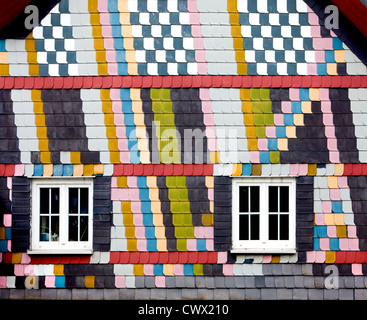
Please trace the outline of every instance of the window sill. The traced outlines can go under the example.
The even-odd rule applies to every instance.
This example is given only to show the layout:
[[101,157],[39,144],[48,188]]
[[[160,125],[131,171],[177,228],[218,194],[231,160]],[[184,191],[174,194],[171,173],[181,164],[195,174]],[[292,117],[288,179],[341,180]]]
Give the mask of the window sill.
[[38,249],[34,250],[29,250],[28,249],[27,254],[32,255],[51,255],[66,254],[71,255],[69,254],[82,255],[89,255],[93,254],[93,249],[62,249],[58,250],[54,249]]
[[238,254],[294,254],[297,252],[295,248],[231,248],[231,253]]

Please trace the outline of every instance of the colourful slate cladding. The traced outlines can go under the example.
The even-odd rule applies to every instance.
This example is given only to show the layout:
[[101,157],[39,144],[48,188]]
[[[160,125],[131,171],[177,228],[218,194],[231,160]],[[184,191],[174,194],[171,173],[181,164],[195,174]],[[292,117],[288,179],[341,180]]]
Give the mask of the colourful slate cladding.
[[[343,277],[337,298],[354,297],[358,292],[342,291],[360,286],[367,273],[366,195],[367,157],[366,131],[367,75],[365,50],[346,37],[349,29],[328,30],[319,16],[323,8],[314,1],[289,0],[285,1],[129,0],[85,0],[77,1],[61,0],[26,39],[0,39],[0,289],[23,289],[27,287],[67,289],[136,289],[135,297],[139,297],[138,289],[166,288],[165,298],[183,298],[185,293],[167,289],[190,289],[185,298],[206,298],[201,289],[231,289],[224,298],[228,299],[240,289],[244,298],[292,298],[286,288],[298,298],[327,297],[329,293],[316,289],[327,265],[335,264]],[[294,177],[296,181],[296,254],[232,254],[232,177]],[[93,255],[29,255],[30,225],[31,177],[88,177],[93,176]]]

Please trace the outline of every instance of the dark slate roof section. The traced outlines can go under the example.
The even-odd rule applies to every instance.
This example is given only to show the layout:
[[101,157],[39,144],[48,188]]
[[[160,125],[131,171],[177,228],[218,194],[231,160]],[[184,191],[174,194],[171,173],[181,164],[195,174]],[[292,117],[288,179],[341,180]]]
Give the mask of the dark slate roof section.
[[[367,43],[366,38],[355,26],[347,17],[339,10],[339,29],[333,29],[334,32],[350,49],[366,66],[367,64]],[[319,16],[321,28],[326,30],[324,21],[328,15],[325,12],[325,8],[329,5],[334,5],[330,0],[303,0],[307,5],[311,7],[314,12]]]
[[357,147],[357,142],[356,137],[354,133],[353,113],[351,111],[351,104],[348,95],[348,89],[342,88],[330,88],[329,93],[331,104],[331,110],[333,114],[333,120],[335,128],[335,135],[337,139],[337,145],[340,156],[340,163],[359,163],[359,153]]
[[3,139],[0,139],[0,163],[6,164],[15,163],[20,163],[20,158],[19,143],[17,135],[17,129],[14,122],[13,103],[11,99],[11,90],[0,90],[0,137]]
[[367,186],[367,176],[348,176],[348,185],[350,189],[350,197],[352,201],[352,207],[354,215],[354,222],[357,228],[357,236],[359,240],[359,250],[367,250],[367,196],[366,190]]
[[303,177],[298,177],[296,183],[296,249],[300,251],[313,251],[313,241],[314,219],[313,200],[314,194],[314,178],[311,176],[305,176]]
[[11,244],[12,252],[25,252],[29,249],[30,239],[30,179],[23,177],[13,177],[12,180],[12,239]]
[[214,179],[214,249],[220,251],[228,251],[231,249],[232,239],[232,180],[230,177],[220,176],[215,176]]
[[93,208],[93,249],[99,251],[103,251],[105,252],[110,250],[110,245],[112,217],[111,212],[112,207],[111,200],[111,177],[103,176],[97,176],[94,180]]

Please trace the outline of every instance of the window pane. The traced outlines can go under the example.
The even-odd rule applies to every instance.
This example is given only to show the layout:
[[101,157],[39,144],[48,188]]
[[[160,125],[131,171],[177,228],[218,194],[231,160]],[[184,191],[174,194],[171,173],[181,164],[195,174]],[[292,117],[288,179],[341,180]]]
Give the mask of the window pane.
[[80,213],[88,213],[88,188],[80,188]]
[[81,216],[80,219],[80,241],[88,241],[88,216]]
[[51,213],[56,214],[60,213],[59,212],[59,188],[51,188]]
[[49,241],[49,216],[41,216],[40,219],[40,241]]
[[289,240],[289,216],[287,215],[280,215],[280,240]]
[[249,210],[249,205],[248,201],[249,197],[248,195],[249,191],[249,187],[245,186],[240,186],[239,189],[239,211],[242,212],[248,212]]
[[78,241],[78,216],[69,216],[69,241]]
[[239,218],[239,239],[242,240],[249,240],[249,216],[247,215],[240,215]]
[[287,186],[281,186],[280,189],[280,212],[289,212],[289,187]]
[[40,213],[49,213],[49,188],[40,188]]
[[59,241],[59,217],[57,216],[51,216],[51,241]]
[[269,186],[269,212],[278,212],[278,187],[274,186]]
[[270,214],[269,217],[269,240],[278,240],[278,215],[276,214]]
[[253,186],[252,185],[250,194],[251,198],[250,200],[251,208],[250,212],[259,212],[259,205],[260,201],[259,188],[260,190],[259,186]]
[[78,213],[78,188],[69,188],[69,213]]
[[258,214],[256,215],[251,215],[251,240],[259,240],[259,216]]

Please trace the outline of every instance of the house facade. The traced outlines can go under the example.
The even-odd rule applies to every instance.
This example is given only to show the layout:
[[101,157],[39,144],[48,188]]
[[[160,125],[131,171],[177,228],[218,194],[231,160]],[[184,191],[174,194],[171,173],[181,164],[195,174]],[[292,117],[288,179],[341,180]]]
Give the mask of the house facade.
[[[365,35],[333,2],[306,0],[235,1],[208,0],[60,0],[25,37],[7,36],[0,43],[0,298],[5,299],[303,299],[367,299],[367,56]],[[35,5],[28,14],[37,13]]]

